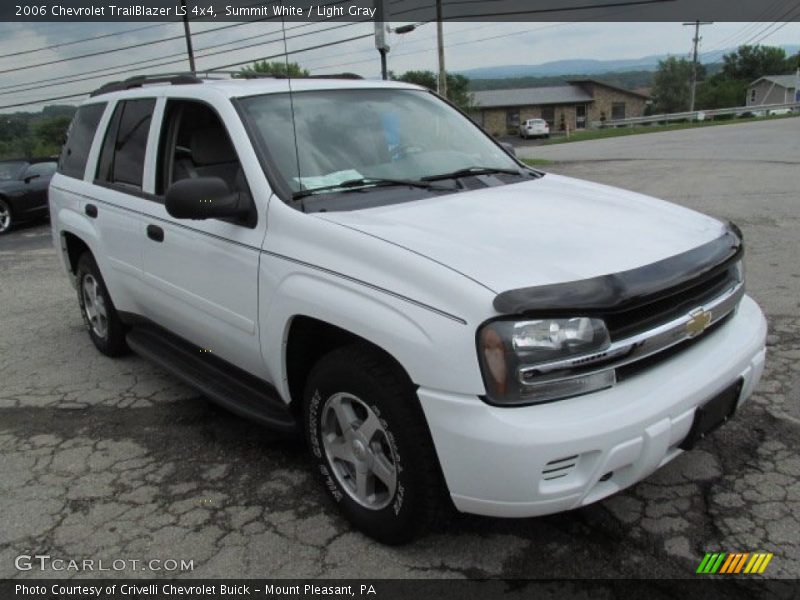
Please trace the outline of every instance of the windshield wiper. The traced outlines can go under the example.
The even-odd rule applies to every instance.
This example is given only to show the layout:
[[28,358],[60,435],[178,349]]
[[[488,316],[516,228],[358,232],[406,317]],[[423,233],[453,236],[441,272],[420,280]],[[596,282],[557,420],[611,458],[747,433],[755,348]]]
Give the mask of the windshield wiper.
[[426,176],[421,178],[422,181],[432,181],[448,179],[455,179],[468,176],[494,174],[506,174],[522,176],[524,172],[520,169],[511,169],[488,167],[475,166],[456,170],[451,172],[441,174]]
[[308,189],[298,191],[293,194],[293,199],[297,199],[305,197],[321,192],[332,190],[350,190],[368,187],[379,186],[406,186],[429,189],[444,189],[446,188],[433,187],[429,182],[421,180],[380,178],[374,178],[366,177],[347,180],[336,184],[329,185]]

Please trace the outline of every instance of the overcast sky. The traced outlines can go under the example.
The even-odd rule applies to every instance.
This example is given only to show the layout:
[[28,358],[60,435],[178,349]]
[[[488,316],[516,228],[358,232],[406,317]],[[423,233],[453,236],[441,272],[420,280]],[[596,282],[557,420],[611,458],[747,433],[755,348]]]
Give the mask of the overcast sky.
[[[0,23],[0,107],[90,91],[105,82],[141,73],[187,71],[182,25],[175,23]],[[677,23],[445,23],[446,63],[449,71],[508,64],[535,64],[564,59],[628,59],[660,54],[690,56],[693,29]],[[380,61],[371,36],[374,24],[310,23],[286,23],[287,44],[290,52],[359,35],[368,35],[363,39],[294,54],[290,58],[314,73],[354,72],[368,78],[379,77]],[[232,23],[193,23],[192,32],[199,71],[284,52],[280,26],[274,23],[231,24]],[[718,23],[702,28],[701,59],[706,62],[721,56],[719,50],[754,41],[775,45],[800,43],[800,23]],[[436,69],[435,24],[429,22],[407,35],[390,35],[389,68],[397,73],[412,69]],[[41,66],[34,65],[97,52],[96,56]],[[69,42],[119,32],[129,32],[84,43],[62,45]],[[15,56],[6,55],[57,44],[61,47]],[[2,112],[40,109],[41,103],[17,108],[0,108]],[[80,97],[47,103],[77,103]],[[134,44],[144,44],[137,48],[114,50]],[[177,61],[155,66],[151,63]],[[170,37],[180,38],[170,41],[160,41]]]

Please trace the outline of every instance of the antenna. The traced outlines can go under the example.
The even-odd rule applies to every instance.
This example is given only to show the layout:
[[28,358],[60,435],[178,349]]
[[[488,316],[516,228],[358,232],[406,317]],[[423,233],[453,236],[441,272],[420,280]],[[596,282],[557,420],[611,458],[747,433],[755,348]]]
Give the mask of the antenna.
[[[291,114],[296,163],[297,167],[297,178],[298,182],[302,187],[302,180],[300,166],[298,142],[293,97],[292,83],[289,63],[288,59],[289,53],[286,35],[285,22],[282,11],[281,18],[281,22],[284,50],[284,55],[286,70],[287,81],[289,93],[290,110]],[[281,6],[283,8],[283,0],[280,0]],[[301,199],[301,208],[304,204]]]

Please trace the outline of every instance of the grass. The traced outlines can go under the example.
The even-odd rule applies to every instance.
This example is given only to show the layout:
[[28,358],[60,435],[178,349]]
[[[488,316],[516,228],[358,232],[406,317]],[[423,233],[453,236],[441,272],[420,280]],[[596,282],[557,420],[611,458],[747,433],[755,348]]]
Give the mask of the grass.
[[571,133],[569,139],[564,136],[555,137],[545,141],[543,145],[548,145],[607,138],[672,131],[695,128],[736,124],[759,121],[793,118],[799,115],[775,115],[777,116],[744,118],[721,120],[680,123],[661,125],[637,126],[587,130]]
[[520,160],[524,163],[530,166],[548,166],[554,164],[554,161],[545,159],[531,158],[521,158]]

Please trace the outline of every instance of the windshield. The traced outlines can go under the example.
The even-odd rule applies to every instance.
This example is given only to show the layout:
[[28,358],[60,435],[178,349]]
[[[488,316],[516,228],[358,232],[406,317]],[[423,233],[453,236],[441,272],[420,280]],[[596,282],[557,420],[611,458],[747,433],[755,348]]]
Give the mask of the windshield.
[[[519,170],[519,165],[463,115],[427,91],[402,89],[310,90],[293,94],[292,104],[288,93],[272,94],[243,98],[240,103],[254,133],[256,145],[261,151],[266,151],[282,177],[293,192],[335,187],[340,183],[363,179],[389,179],[413,181],[470,168]],[[297,138],[296,149],[294,141],[295,129]],[[292,126],[292,111],[295,121]]]
[[16,161],[9,161],[7,162],[0,162],[0,180],[7,180],[16,179],[21,171],[26,166],[26,162]]

